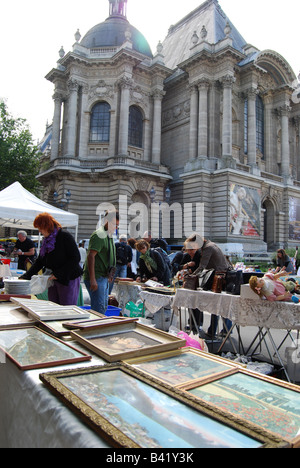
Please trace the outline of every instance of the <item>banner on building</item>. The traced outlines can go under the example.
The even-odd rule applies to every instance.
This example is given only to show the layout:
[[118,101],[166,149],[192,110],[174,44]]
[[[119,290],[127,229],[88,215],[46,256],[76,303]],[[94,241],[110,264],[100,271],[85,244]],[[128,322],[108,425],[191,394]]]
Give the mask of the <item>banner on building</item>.
[[251,237],[260,237],[261,225],[260,213],[261,211],[261,194],[260,190],[234,184],[230,184],[230,212],[229,229],[230,235],[237,235]]

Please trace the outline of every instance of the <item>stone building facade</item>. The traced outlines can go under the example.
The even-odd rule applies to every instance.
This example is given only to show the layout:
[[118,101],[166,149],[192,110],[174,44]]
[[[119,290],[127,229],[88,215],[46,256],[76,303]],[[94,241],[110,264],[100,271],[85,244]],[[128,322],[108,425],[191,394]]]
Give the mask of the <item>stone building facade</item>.
[[[154,57],[144,36],[128,22],[126,12],[127,0],[109,0],[109,17],[93,28],[82,39],[78,30],[72,52],[62,52],[56,68],[45,77],[54,84],[54,113],[50,145],[43,158],[39,178],[45,189],[44,198],[51,203],[54,191],[62,195],[69,189],[72,194],[69,209],[80,216],[79,238],[87,238],[95,228],[99,214],[99,204],[106,202],[119,206],[120,199],[128,201],[119,207],[128,221],[128,206],[137,203],[151,207],[151,194],[155,193],[156,206],[162,206],[167,188],[171,190],[171,203],[193,211],[193,226],[197,226],[199,211],[192,208],[197,203],[202,205],[203,229],[204,236],[220,243],[243,243],[245,250],[263,250],[297,245],[300,240],[300,106],[298,82],[293,70],[284,58],[273,50],[260,51],[246,42],[215,0],[208,0],[168,30],[167,38],[159,44]],[[170,235],[173,242],[188,234],[183,228],[181,237],[173,226]],[[177,221],[185,212],[174,212]]]

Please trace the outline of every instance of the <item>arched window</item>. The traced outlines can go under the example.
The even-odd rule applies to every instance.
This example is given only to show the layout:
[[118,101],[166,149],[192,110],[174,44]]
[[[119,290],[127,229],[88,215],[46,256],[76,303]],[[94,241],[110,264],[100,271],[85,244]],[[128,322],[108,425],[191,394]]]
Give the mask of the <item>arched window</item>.
[[102,103],[98,103],[93,107],[91,115],[90,132],[90,143],[97,142],[109,142],[110,132],[110,109],[111,109],[109,104],[104,102],[100,102]]
[[143,147],[143,117],[142,113],[139,108],[138,109],[135,105],[130,107],[129,116],[129,128],[128,143],[129,145],[141,148]]
[[[256,101],[256,146],[259,151],[264,155],[264,106],[262,98],[259,96],[257,96]],[[244,102],[244,153],[248,155],[248,99],[246,98]]]

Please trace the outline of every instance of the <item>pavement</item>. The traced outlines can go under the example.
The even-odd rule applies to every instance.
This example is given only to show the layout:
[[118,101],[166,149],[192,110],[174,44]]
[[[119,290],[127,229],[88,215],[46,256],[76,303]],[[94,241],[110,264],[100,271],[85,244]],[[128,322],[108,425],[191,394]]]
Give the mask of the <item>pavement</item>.
[[[206,342],[210,352],[234,357],[239,356],[245,357],[249,359],[253,362],[270,364],[274,366],[274,371],[269,375],[285,380],[289,378],[291,382],[300,384],[300,359],[296,359],[296,363],[292,362],[290,349],[300,345],[299,337],[296,330],[289,333],[285,330],[271,329],[269,334],[265,335],[266,331],[260,333],[258,327],[239,327],[239,331],[235,326],[230,336],[225,343],[220,354],[219,349],[225,338],[219,337],[215,340],[207,339]],[[210,314],[204,312],[204,324],[203,329],[207,330],[210,324]],[[289,376],[281,369],[283,364]],[[221,320],[218,324],[222,325]]]

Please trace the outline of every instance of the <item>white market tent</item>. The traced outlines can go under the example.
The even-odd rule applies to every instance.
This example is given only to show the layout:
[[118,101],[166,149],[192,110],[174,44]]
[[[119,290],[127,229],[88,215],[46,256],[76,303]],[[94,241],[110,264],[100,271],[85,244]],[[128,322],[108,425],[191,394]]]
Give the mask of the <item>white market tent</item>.
[[25,229],[35,229],[33,225],[34,220],[38,214],[46,212],[50,214],[64,227],[72,227],[76,229],[76,240],[77,238],[79,217],[75,214],[59,209],[48,204],[38,198],[25,189],[19,182],[16,182],[0,192],[0,227],[7,227]]

